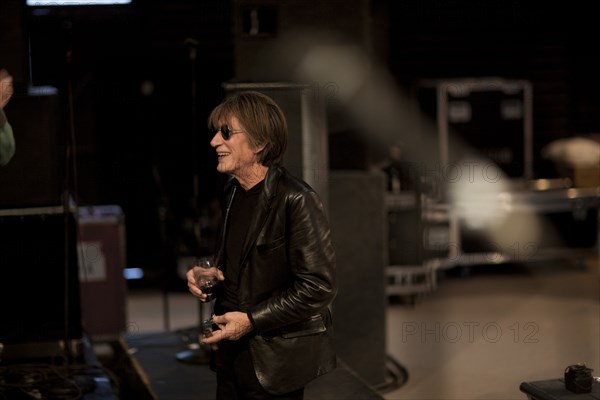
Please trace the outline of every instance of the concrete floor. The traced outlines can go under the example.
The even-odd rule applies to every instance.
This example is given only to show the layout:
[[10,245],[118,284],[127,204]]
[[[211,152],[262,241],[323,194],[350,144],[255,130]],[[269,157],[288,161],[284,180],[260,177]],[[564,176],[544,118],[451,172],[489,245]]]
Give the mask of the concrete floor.
[[[392,300],[388,305],[386,327],[387,353],[407,369],[409,379],[399,388],[390,388],[382,395],[385,399],[444,400],[507,400],[528,398],[518,389],[521,382],[561,378],[567,365],[585,363],[597,377],[600,373],[600,294],[598,258],[592,255],[584,265],[556,262],[543,262],[525,266],[477,266],[456,275],[451,271],[439,276],[437,290],[421,298],[413,306]],[[130,290],[127,301],[128,334],[185,328],[197,325],[199,310],[195,299],[186,292],[164,294],[151,290]]]
[[388,308],[387,351],[406,367],[410,376],[405,385],[398,390],[386,394],[386,399],[492,399],[496,400],[521,399],[527,398],[519,389],[520,382],[561,378],[567,366],[578,363],[584,363],[595,371],[594,377],[600,373],[600,297],[598,268],[593,266],[584,269],[549,263],[542,263],[536,266],[503,268],[499,265],[485,272],[485,266],[466,277],[446,279],[440,282],[437,290],[413,308],[394,306]]

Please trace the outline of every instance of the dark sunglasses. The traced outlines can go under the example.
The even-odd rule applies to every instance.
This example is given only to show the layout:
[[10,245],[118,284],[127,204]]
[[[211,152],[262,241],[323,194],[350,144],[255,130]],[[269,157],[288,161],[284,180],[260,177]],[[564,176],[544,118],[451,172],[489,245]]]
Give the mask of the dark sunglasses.
[[220,132],[224,140],[229,140],[229,139],[233,133],[237,133],[244,132],[241,130],[234,130],[229,128],[227,124],[224,124],[219,127],[212,127],[210,128],[210,132],[213,136],[218,132]]

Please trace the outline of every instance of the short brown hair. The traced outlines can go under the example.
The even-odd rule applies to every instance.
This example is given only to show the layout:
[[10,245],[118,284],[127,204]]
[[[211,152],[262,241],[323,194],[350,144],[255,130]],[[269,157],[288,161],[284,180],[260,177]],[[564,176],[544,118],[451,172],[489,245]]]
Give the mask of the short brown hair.
[[208,120],[208,128],[215,128],[233,114],[241,123],[248,137],[250,145],[256,148],[265,144],[264,149],[258,154],[259,162],[266,166],[282,164],[287,144],[288,127],[284,113],[271,97],[256,91],[240,91],[227,96],[210,114]]

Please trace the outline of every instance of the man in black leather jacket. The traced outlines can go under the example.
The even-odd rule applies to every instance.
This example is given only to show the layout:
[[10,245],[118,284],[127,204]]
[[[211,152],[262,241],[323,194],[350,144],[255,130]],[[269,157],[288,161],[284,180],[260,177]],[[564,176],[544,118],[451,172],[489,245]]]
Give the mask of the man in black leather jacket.
[[[210,144],[218,154],[217,171],[231,176],[226,186],[222,229],[216,251],[217,262],[221,269],[213,322],[218,326],[209,337],[204,337],[201,341],[217,347],[214,353],[214,368],[217,374],[217,399],[303,399],[305,385],[313,379],[334,369],[336,364],[333,342],[330,306],[336,294],[335,257],[328,220],[319,196],[309,185],[293,176],[281,165],[287,142],[287,124],[283,112],[271,98],[259,92],[247,91],[231,95],[213,110],[209,118],[209,126],[214,134]],[[208,296],[197,286],[195,278],[199,268],[193,267],[187,274],[189,291],[203,301]]]

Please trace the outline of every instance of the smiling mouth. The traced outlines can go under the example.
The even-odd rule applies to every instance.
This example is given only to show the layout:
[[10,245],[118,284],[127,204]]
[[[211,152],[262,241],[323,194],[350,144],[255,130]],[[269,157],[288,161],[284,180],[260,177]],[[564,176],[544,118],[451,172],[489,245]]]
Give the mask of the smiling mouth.
[[218,158],[221,158],[229,155],[231,153],[227,152],[220,152],[218,153],[217,154]]

